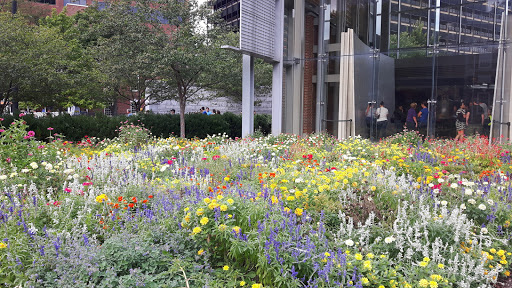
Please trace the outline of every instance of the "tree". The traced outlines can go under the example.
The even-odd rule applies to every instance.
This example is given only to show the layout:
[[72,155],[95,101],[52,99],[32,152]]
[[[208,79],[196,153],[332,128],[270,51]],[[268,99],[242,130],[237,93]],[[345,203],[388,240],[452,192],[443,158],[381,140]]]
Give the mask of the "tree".
[[[158,9],[158,13],[164,20],[161,31],[166,33],[160,34],[165,41],[161,42],[162,46],[157,51],[159,81],[152,86],[153,98],[160,101],[173,99],[178,101],[180,106],[180,136],[185,138],[185,110],[187,102],[201,90],[213,88],[222,80],[215,73],[219,71],[215,68],[224,53],[220,46],[228,30],[215,16],[212,11],[205,6],[199,7],[195,1],[157,0],[155,5]],[[211,26],[207,23],[218,23]]]
[[19,16],[8,13],[0,13],[0,62],[0,94],[1,98],[0,109],[2,113],[10,101],[19,101],[28,102],[34,105],[60,107],[69,102],[69,94],[77,83],[73,81],[74,78],[70,71],[76,68],[72,60],[74,56],[74,50],[55,29],[43,26],[30,25]]
[[[425,57],[425,51],[427,36],[423,29],[423,22],[419,21],[415,23],[414,27],[411,32],[405,31],[400,33],[400,47],[398,47],[398,35],[394,34],[390,36],[390,51],[394,51],[403,50],[399,58]],[[389,56],[394,56],[393,54]]]
[[88,46],[100,64],[100,71],[105,75],[103,86],[110,93],[112,102],[119,99],[132,103],[139,112],[148,100],[145,96],[147,86],[156,78],[155,65],[151,60],[155,59],[154,55],[158,46],[157,42],[161,40],[158,36],[157,30],[159,24],[154,24],[158,20],[153,17],[151,4],[141,1],[136,2],[128,1],[114,1],[110,2],[103,2],[106,8],[100,11],[97,7],[88,8],[86,13],[77,17],[77,23],[82,43]]

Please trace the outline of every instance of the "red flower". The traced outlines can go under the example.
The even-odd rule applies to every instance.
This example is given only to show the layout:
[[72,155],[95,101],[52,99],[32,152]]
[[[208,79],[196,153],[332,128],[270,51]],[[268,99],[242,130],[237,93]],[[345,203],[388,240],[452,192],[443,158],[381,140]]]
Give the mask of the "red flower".
[[132,197],[131,199],[133,203],[137,203],[137,201],[136,197]]
[[128,206],[131,208],[135,207],[134,206],[134,203],[130,203]]
[[123,201],[123,197],[121,196],[118,197],[118,202],[122,202]]
[[146,199],[141,202],[143,203],[147,203],[149,201]]
[[149,195],[148,198],[150,198],[150,199],[154,197],[153,195]]

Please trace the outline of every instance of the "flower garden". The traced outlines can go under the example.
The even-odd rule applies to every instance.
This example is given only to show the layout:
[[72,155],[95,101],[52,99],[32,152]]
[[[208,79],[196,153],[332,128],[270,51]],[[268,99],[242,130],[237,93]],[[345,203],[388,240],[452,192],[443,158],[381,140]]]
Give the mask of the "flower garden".
[[356,137],[341,142],[326,135],[295,136],[285,135],[231,140],[224,135],[215,135],[204,139],[154,138],[142,127],[122,123],[117,139],[105,140],[88,137],[77,143],[68,142],[54,130],[48,129],[49,142],[37,142],[21,118],[1,130],[0,186],[0,286],[9,287],[366,287],[493,287],[500,281],[510,277],[512,254],[511,236],[512,202],[510,146],[490,145],[485,138],[469,138],[463,144],[444,139],[424,142],[414,133],[400,134],[375,143]]

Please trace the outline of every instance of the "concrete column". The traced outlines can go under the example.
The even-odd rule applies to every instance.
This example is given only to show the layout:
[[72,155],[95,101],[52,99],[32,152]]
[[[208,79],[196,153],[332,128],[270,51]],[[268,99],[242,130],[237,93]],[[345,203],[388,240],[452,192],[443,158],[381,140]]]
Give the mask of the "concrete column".
[[242,87],[242,137],[246,137],[249,135],[254,133],[254,58],[251,56],[243,54],[243,64]]
[[287,114],[287,119],[291,120],[292,129],[291,133],[301,135],[303,131],[302,127],[303,107],[303,79],[304,59],[303,61],[304,53],[304,33],[305,11],[305,1],[301,0],[294,0],[294,15],[293,24],[294,34],[292,46],[293,48],[292,54],[295,59],[298,59],[293,66],[292,73],[293,75],[292,100],[291,104],[292,108],[291,119]]
[[275,30],[276,32],[274,36],[275,50],[274,54],[277,63],[273,64],[272,94],[272,134],[276,136],[282,133],[282,127],[283,107],[282,103],[283,99],[283,53],[284,31],[284,0],[276,0],[275,18],[276,16]]

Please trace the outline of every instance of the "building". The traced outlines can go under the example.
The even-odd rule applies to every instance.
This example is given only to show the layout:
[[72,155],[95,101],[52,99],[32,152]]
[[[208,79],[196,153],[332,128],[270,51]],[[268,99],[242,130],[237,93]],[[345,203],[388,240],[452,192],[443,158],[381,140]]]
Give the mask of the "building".
[[226,23],[232,26],[234,30],[238,30],[240,23],[240,0],[216,0],[210,2],[210,6],[211,5],[215,11],[220,11],[220,16],[224,19]]
[[[272,0],[266,7],[260,0],[260,7],[246,13],[253,1],[241,0],[241,39],[262,36],[257,34],[249,36],[251,29],[244,30],[244,20],[257,13],[253,25],[260,35],[267,33],[259,25],[265,14],[275,13],[280,34],[282,20],[282,59],[270,59],[283,64],[282,89],[275,89],[275,93],[282,93],[281,100],[281,114],[272,114],[280,119],[280,132],[299,134],[326,131],[341,138],[353,135],[360,135],[373,138],[377,137],[376,125],[365,118],[368,104],[376,105],[383,100],[390,113],[384,136],[402,130],[400,123],[390,123],[396,104],[405,106],[406,110],[411,102],[425,102],[429,108],[428,123],[422,133],[440,137],[454,137],[456,133],[453,107],[462,103],[483,102],[490,106],[494,106],[496,74],[499,64],[500,38],[503,34],[502,19],[510,10],[507,1],[453,0],[282,0],[282,10],[278,7],[273,10]],[[240,52],[253,55],[244,48],[242,43]],[[268,9],[260,15],[257,9]],[[267,38],[277,46],[276,40]]]

